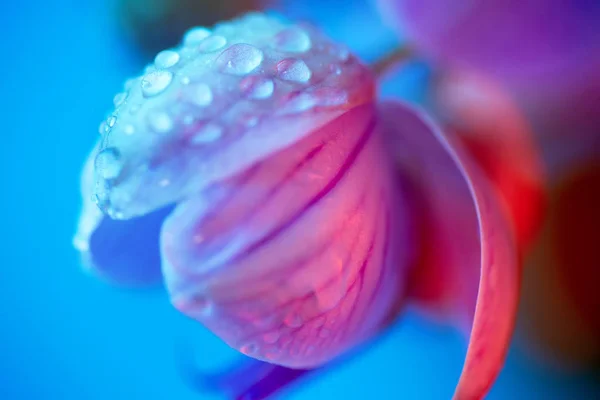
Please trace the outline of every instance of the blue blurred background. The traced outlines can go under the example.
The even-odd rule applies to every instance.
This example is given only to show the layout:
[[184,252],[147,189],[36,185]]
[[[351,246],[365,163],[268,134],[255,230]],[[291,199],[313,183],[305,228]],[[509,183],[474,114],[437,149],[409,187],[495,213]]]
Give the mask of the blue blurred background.
[[[80,167],[97,136],[97,127],[126,77],[138,72],[145,60],[117,27],[113,5],[103,0],[56,0],[52,2],[33,0],[29,2],[4,2],[0,14],[1,117],[5,151],[0,160],[3,177],[1,204],[5,214],[1,239],[2,257],[0,267],[0,399],[179,399],[214,399],[208,394],[195,392],[184,383],[176,367],[175,349],[182,343],[194,347],[198,364],[207,369],[224,365],[239,356],[198,325],[178,314],[170,305],[164,292],[116,289],[84,272],[71,242],[80,205],[79,182]],[[315,376],[282,397],[289,399],[449,399],[462,366],[464,344],[460,336],[452,330],[430,324],[409,312],[391,331],[358,356],[320,376]],[[389,50],[396,43],[366,2],[299,0],[288,3],[289,15],[314,20],[336,39],[345,41],[366,60],[371,60]],[[515,348],[489,399],[600,399],[600,391],[584,376],[569,376],[546,369]],[[404,93],[412,93],[411,79],[404,78],[387,88],[388,93],[404,85]]]

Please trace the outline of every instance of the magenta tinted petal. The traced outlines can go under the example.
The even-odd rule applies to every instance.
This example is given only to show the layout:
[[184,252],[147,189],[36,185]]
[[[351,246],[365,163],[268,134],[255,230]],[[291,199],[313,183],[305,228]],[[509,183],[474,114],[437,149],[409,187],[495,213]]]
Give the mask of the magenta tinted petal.
[[372,104],[353,108],[294,145],[262,161],[238,176],[222,182],[210,191],[180,204],[166,222],[162,234],[162,248],[164,272],[173,303],[179,310],[204,324],[231,346],[254,358],[294,368],[307,368],[323,364],[380,330],[394,308],[398,298],[402,298],[408,240],[405,228],[409,215],[391,180],[389,159],[383,148]]
[[428,210],[429,232],[425,246],[426,260],[421,266],[426,272],[418,284],[430,284],[439,288],[438,297],[428,297],[426,305],[452,318],[471,334],[462,375],[456,389],[455,399],[478,399],[484,396],[502,367],[513,329],[520,283],[520,270],[510,226],[483,174],[454,138],[444,134],[426,118],[398,103],[386,103],[381,108],[382,117],[387,121],[389,144],[394,148],[401,170],[421,192],[424,210]]

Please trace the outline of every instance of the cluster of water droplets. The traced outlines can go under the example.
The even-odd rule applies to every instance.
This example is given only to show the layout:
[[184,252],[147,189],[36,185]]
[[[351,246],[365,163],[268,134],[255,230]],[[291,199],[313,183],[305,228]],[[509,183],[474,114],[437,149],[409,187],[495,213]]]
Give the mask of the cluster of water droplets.
[[[110,213],[111,188],[177,158],[194,157],[207,157],[221,146],[227,146],[242,135],[252,135],[253,129],[268,119],[326,109],[342,108],[353,102],[357,91],[362,89],[357,82],[369,81],[368,72],[343,46],[332,42],[311,26],[291,25],[279,19],[255,12],[232,21],[218,24],[212,30],[202,27],[193,28],[186,33],[179,48],[161,51],[139,77],[127,81],[123,92],[114,97],[115,109],[100,126],[101,144],[96,163],[97,182],[96,201],[101,207]],[[164,186],[169,174],[164,172],[154,180]],[[273,132],[280,135],[286,132]]]

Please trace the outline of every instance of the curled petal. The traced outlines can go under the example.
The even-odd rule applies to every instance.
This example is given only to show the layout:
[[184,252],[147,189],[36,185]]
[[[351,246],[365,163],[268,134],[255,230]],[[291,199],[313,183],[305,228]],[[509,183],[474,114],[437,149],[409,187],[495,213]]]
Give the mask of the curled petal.
[[171,207],[161,209],[144,216],[125,221],[114,220],[104,215],[93,201],[93,163],[97,152],[97,148],[92,151],[84,167],[82,175],[82,208],[74,241],[74,246],[80,251],[84,264],[91,273],[116,285],[130,287],[158,286],[162,284],[161,261],[159,251],[159,232],[163,221],[170,211]]
[[394,192],[372,105],[364,105],[349,111],[291,147],[276,154],[231,180],[221,182],[213,192],[180,204],[166,222],[162,234],[162,248],[164,272],[174,305],[182,312],[202,322],[231,346],[252,357],[293,368],[309,368],[325,363],[378,331],[389,316],[399,297],[403,297],[403,276],[406,266],[402,259],[408,239],[401,223],[408,218],[401,200]]
[[[491,187],[478,167],[455,139],[445,134],[426,118],[397,103],[385,103],[381,109],[382,118],[387,121],[389,142],[395,152],[401,170],[420,193],[423,209],[428,211],[423,223],[427,224],[424,254],[415,278],[413,292],[422,303],[450,315],[471,332],[463,371],[455,393],[456,399],[479,399],[485,395],[502,366],[513,329],[520,283],[520,273],[513,236],[506,218]],[[418,291],[430,285],[438,290],[425,296]]]
[[342,46],[330,41],[311,26],[291,24],[259,14],[251,14],[216,26],[212,31],[193,29],[180,47],[159,55],[140,77],[126,83],[126,92],[115,98],[116,109],[101,126],[102,138],[95,160],[95,196],[98,206],[114,219],[129,222],[175,204],[175,208],[165,221],[160,234],[162,267],[172,303],[182,312],[204,324],[228,344],[253,358],[295,368],[311,368],[329,361],[380,330],[404,298],[404,282],[410,238],[407,231],[409,215],[403,202],[402,190],[395,187],[375,110],[373,81],[369,70]]

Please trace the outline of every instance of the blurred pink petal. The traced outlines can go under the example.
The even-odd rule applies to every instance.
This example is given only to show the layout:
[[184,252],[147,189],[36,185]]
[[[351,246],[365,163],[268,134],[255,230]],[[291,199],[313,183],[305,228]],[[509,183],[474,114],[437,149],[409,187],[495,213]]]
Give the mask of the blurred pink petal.
[[424,249],[425,255],[414,284],[432,284],[438,288],[437,297],[431,297],[431,293],[416,300],[422,300],[422,304],[450,316],[470,332],[470,341],[462,374],[455,393],[456,399],[478,399],[484,396],[502,367],[512,333],[519,295],[520,271],[512,232],[489,183],[459,143],[449,135],[445,135],[425,117],[418,115],[398,103],[387,103],[382,106],[382,115],[387,123],[390,143],[395,151],[400,168],[421,192],[420,200],[426,204],[422,207],[427,213],[425,221],[429,229]]
[[537,236],[544,218],[546,177],[539,150],[529,123],[510,95],[502,87],[492,80],[480,74],[452,71],[446,71],[438,76],[432,86],[432,102],[445,128],[455,133],[484,170],[494,185],[504,205],[509,213],[521,254],[531,246]]
[[[600,84],[600,29],[600,2],[584,0],[533,0],[511,1],[499,0],[481,1],[461,0],[457,1],[441,0],[379,0],[383,16],[419,50],[442,67],[472,70],[489,74],[511,88],[536,116],[536,120],[550,117],[552,122],[544,126],[542,133],[546,134],[555,129],[556,123],[567,118],[584,122],[594,119],[597,125],[600,103],[596,94]],[[569,128],[566,123],[561,129],[561,133],[570,135],[581,134],[581,129],[568,132]],[[562,118],[553,118],[559,112]]]

